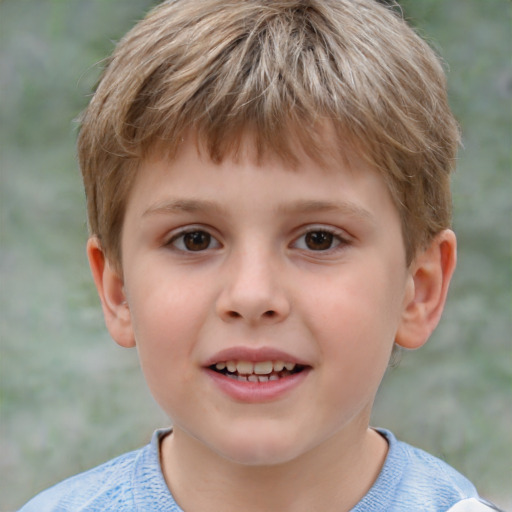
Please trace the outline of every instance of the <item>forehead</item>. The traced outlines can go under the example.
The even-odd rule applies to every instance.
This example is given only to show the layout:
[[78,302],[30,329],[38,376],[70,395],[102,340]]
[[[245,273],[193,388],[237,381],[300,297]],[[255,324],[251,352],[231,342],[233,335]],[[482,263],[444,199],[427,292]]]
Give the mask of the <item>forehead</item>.
[[341,204],[345,213],[370,217],[368,210],[374,209],[370,202],[393,203],[383,179],[366,161],[353,151],[326,150],[321,161],[310,156],[305,148],[297,146],[293,163],[270,151],[259,153],[253,138],[245,137],[232,153],[225,155],[221,161],[214,161],[203,144],[199,143],[196,136],[183,137],[180,147],[171,159],[164,150],[156,151],[141,162],[128,204],[129,209],[136,202],[139,215],[160,212],[196,212],[202,209],[215,213],[230,206],[240,208],[251,202],[260,208],[282,213],[325,211],[337,209]]

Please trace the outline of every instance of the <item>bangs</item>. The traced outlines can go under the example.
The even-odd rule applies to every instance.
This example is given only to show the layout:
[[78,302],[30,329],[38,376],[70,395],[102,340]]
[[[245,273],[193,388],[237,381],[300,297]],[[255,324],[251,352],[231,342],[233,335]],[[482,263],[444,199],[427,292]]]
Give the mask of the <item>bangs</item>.
[[[359,11],[355,18],[343,2],[332,2],[330,8],[337,11],[338,28],[329,21],[333,13],[325,13],[321,2],[272,2],[262,7],[259,2],[241,2],[237,10],[223,10],[219,1],[205,1],[189,7],[187,21],[180,15],[179,2],[164,3],[160,10],[168,10],[171,24],[146,23],[144,28],[129,34],[120,51],[116,52],[97,91],[98,98],[105,98],[101,108],[117,137],[111,141],[116,153],[123,152],[130,157],[141,158],[155,142],[165,142],[171,154],[176,150],[185,131],[196,131],[204,141],[213,160],[218,161],[228,152],[235,152],[242,133],[253,132],[258,152],[271,151],[291,162],[296,159],[289,139],[297,140],[316,161],[325,152],[316,128],[324,123],[332,124],[336,131],[365,145],[389,144],[414,152],[421,146],[424,134],[413,121],[408,103],[413,99],[420,105],[426,101],[425,73],[415,72],[415,59],[409,59],[406,70],[402,65],[408,58],[406,53],[398,58],[376,38],[368,38],[365,34],[375,28],[375,14],[363,4],[351,8]],[[395,25],[404,23],[393,13],[380,5],[373,9],[382,9]],[[149,39],[149,30],[155,46],[141,45],[141,39]],[[380,37],[384,40],[394,32],[392,24]],[[214,19],[221,15],[224,19],[221,31]],[[408,97],[400,93],[406,79],[408,86]],[[107,98],[101,92],[108,87],[111,93]],[[438,68],[430,76],[440,76]],[[339,26],[345,27],[345,32],[340,33]],[[159,8],[146,22],[159,13]],[[365,153],[377,156],[374,150]],[[407,125],[407,130],[396,130]],[[177,11],[171,19],[171,10]]]

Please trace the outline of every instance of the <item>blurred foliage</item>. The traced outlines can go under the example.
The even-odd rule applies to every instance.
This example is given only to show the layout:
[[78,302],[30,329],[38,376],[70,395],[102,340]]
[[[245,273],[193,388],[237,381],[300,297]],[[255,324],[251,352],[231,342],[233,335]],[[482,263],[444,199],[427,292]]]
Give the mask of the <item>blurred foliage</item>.
[[[1,364],[0,511],[13,510],[45,486],[147,442],[153,429],[167,422],[150,397],[139,371],[135,353],[120,349],[108,340],[84,254],[86,232],[84,199],[74,152],[76,132],[74,119],[84,107],[101,68],[101,60],[111,52],[115,42],[156,2],[148,0],[4,0],[0,3],[1,279]],[[454,181],[455,227],[459,241],[459,264],[443,322],[425,348],[414,354],[404,354],[401,366],[388,372],[375,409],[374,423],[394,430],[399,437],[444,458],[473,480],[483,494],[511,507],[512,414],[510,391],[512,382],[511,319],[511,154],[512,128],[510,107],[512,94],[511,39],[511,2],[507,0],[402,0],[405,15],[449,63],[450,99],[465,136]]]

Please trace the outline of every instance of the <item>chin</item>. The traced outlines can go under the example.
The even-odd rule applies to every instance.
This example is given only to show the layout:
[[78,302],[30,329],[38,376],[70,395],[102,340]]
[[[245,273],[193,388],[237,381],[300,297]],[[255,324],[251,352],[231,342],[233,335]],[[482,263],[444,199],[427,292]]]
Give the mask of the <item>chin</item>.
[[283,433],[275,435],[263,435],[259,431],[256,435],[232,436],[221,446],[217,446],[216,452],[231,462],[245,466],[259,467],[268,466],[274,466],[287,463],[293,460],[299,456],[301,452],[298,444],[290,439],[293,436],[287,436]]

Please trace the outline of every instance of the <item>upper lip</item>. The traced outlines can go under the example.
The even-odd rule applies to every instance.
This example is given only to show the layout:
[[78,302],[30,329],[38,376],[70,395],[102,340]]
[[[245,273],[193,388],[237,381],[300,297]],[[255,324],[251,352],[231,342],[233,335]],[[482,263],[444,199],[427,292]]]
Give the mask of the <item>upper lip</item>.
[[208,367],[220,362],[231,361],[247,361],[255,363],[265,361],[277,361],[290,362],[304,366],[310,366],[307,362],[302,359],[281,350],[271,347],[251,347],[237,346],[224,349],[214,354],[205,361],[204,366]]

